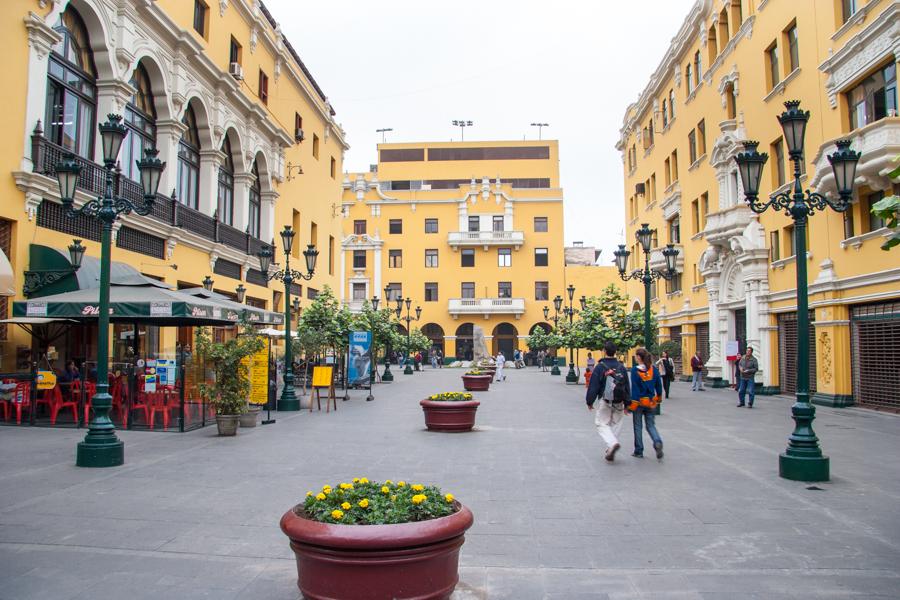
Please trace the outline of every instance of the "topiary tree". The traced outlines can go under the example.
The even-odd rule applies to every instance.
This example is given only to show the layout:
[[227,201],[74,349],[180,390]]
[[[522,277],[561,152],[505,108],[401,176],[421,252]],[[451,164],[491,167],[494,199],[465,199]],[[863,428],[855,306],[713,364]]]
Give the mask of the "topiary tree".
[[[585,309],[580,311],[579,318],[572,324],[564,323],[559,327],[565,346],[593,350],[601,349],[608,340],[615,343],[620,353],[624,354],[633,349],[644,345],[644,311],[628,312],[628,300],[618,286],[611,284],[601,291],[600,296],[586,298]],[[656,351],[656,337],[657,326],[655,316],[651,314],[651,353]]]
[[199,383],[199,391],[204,400],[213,406],[218,415],[238,415],[245,412],[250,392],[250,383],[248,375],[248,367],[242,360],[260,351],[266,344],[256,333],[247,320],[241,322],[239,335],[223,343],[213,341],[209,327],[198,327],[195,336],[195,348],[198,354],[214,368],[214,384]]
[[[871,209],[872,214],[884,220],[886,227],[892,229],[892,233],[882,245],[881,249],[886,251],[900,244],[900,196],[895,195],[884,198],[873,205]],[[900,178],[900,167],[896,167],[888,176],[894,180]],[[895,162],[900,160],[900,157],[896,157]]]

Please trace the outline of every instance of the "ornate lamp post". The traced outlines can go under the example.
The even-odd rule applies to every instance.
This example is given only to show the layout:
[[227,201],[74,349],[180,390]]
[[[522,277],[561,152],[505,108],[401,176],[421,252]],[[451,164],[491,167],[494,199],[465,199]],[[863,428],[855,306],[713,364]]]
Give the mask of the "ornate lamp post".
[[369,393],[366,399],[368,401],[374,401],[373,391],[375,382],[375,371],[377,367],[375,347],[375,325],[377,317],[377,313],[380,301],[377,296],[373,296],[371,300],[371,304],[373,312],[370,323],[371,336],[370,351],[371,355],[370,368],[370,384]]
[[[573,302],[575,291],[575,287],[570,284],[566,289],[568,300],[568,306],[563,308],[563,313],[568,317],[568,321],[571,327],[575,314],[579,313],[573,306]],[[577,383],[578,377],[575,372],[574,365],[574,350],[570,344],[569,349],[569,369],[566,376],[566,383]],[[587,299],[582,296],[580,300],[583,311]]]
[[[83,215],[101,220],[101,249],[98,330],[97,375],[96,392],[91,400],[93,416],[84,440],[77,445],[76,466],[99,467],[117,466],[124,463],[124,443],[115,436],[115,428],[109,417],[112,402],[108,381],[109,339],[109,301],[112,225],[120,215],[134,213],[147,216],[152,210],[164,165],[157,157],[156,149],[144,149],[144,159],[137,161],[144,200],[139,205],[126,198],[116,196],[114,187],[117,158],[127,132],[120,115],[109,114],[107,121],[99,126],[102,142],[105,177],[105,191],[103,196],[91,199],[78,208],[74,208],[74,199],[81,167],[72,154],[66,154],[56,168],[62,203],[67,217],[74,218]],[[72,257],[83,255],[83,249],[69,247]]]
[[[558,326],[559,316],[562,311],[563,301],[561,296],[558,295],[553,299],[554,315],[552,319],[554,324],[554,332],[558,331]],[[558,366],[555,355],[553,358],[553,366],[551,370],[551,375],[557,376],[561,374],[561,372]],[[545,306],[543,310],[545,319],[549,320],[549,308]]]
[[406,312],[406,317],[401,317],[404,301],[402,298],[396,298],[397,305],[395,310],[398,320],[406,322],[407,336],[407,344],[405,352],[407,358],[405,367],[403,373],[406,375],[413,374],[413,369],[409,362],[410,354],[410,337],[411,333],[410,326],[411,322],[420,320],[422,309],[419,305],[415,310],[415,319],[411,316],[410,311],[412,302],[410,298],[406,298],[405,302]]
[[268,280],[275,280],[282,281],[285,286],[285,365],[284,386],[281,397],[277,404],[277,411],[300,411],[300,400],[295,396],[293,366],[293,356],[291,340],[291,287],[295,280],[310,280],[314,275],[317,258],[319,252],[313,244],[309,244],[303,253],[306,265],[306,274],[290,269],[290,259],[295,233],[290,225],[285,225],[280,234],[285,260],[285,268],[269,275],[268,271],[274,254],[273,247],[265,245],[261,248],[258,254],[262,274]]
[[[390,370],[391,353],[392,347],[390,341],[387,342],[385,350],[385,368],[382,377],[382,382],[392,382],[394,379],[393,375]],[[386,306],[390,300],[390,286],[386,286],[384,289],[385,294],[384,297]],[[397,315],[399,319],[399,314],[397,314]]]
[[834,174],[838,198],[832,199],[818,193],[802,189],[801,178],[805,131],[810,113],[799,108],[800,101],[785,102],[786,111],[778,117],[794,168],[794,182],[792,191],[773,195],[766,201],[760,201],[758,195],[762,169],[768,156],[757,151],[758,141],[744,141],[745,151],[734,157],[741,175],[746,201],[753,212],[762,213],[772,206],[777,211],[783,211],[794,220],[794,236],[797,300],[797,366],[796,401],[792,407],[792,417],[796,424],[785,452],[779,455],[779,475],[786,479],[811,482],[829,480],[829,458],[823,455],[812,426],[815,418],[815,408],[809,401],[809,334],[806,232],[808,217],[829,207],[840,213],[849,209],[852,198],[856,167],[862,154],[850,150],[850,140],[836,141],[837,152],[828,156]]
[[237,302],[243,304],[245,300],[247,288],[240,283],[235,290],[236,298]]

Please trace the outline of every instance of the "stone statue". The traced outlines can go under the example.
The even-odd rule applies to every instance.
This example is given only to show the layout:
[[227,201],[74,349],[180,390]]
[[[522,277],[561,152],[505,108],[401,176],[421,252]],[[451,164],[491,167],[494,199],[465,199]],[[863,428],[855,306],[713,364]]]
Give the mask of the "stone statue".
[[480,326],[475,325],[473,328],[473,362],[477,364],[485,360],[490,360],[490,357],[486,343],[484,332]]

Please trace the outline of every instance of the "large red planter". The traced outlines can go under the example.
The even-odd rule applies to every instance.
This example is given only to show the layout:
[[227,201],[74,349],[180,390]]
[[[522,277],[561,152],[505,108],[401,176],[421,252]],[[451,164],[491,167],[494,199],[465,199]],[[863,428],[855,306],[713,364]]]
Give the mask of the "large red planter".
[[470,431],[474,425],[476,412],[480,402],[475,400],[467,401],[439,401],[423,400],[419,402],[423,409],[426,427],[430,430],[456,432]]
[[296,557],[299,589],[307,600],[441,600],[449,598],[458,582],[458,552],[464,541],[464,533],[473,523],[473,514],[464,506],[458,504],[458,511],[446,517],[420,522],[386,525],[346,525],[322,523],[306,519],[295,513],[303,507],[299,505],[282,516],[281,529],[290,539],[290,545]]
[[483,375],[463,375],[462,378],[465,391],[488,391],[490,384],[493,379],[493,376],[489,374]]

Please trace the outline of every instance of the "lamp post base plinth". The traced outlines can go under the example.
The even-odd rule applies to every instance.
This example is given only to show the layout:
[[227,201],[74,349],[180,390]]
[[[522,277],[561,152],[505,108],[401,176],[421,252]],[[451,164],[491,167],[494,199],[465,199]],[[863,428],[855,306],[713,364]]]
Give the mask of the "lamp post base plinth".
[[803,457],[791,456],[786,452],[779,455],[779,476],[789,480],[807,482],[821,482],[830,480],[830,460],[827,456],[811,457]]
[[412,375],[413,371],[412,367],[408,364],[407,364],[404,369],[403,374],[406,375]]
[[392,382],[394,379],[393,375],[389,370],[385,370],[381,377],[382,382]]
[[576,384],[578,381],[578,377],[574,369],[573,365],[570,366],[565,379],[567,384]]
[[97,468],[120,466],[124,464],[124,443],[113,436],[112,441],[101,443],[78,442],[76,453],[76,466],[82,467]]
[[554,363],[550,373],[554,376],[558,376],[562,374],[557,364]]
[[300,400],[296,398],[290,398],[288,399],[282,398],[278,400],[276,410],[282,412],[300,411]]

